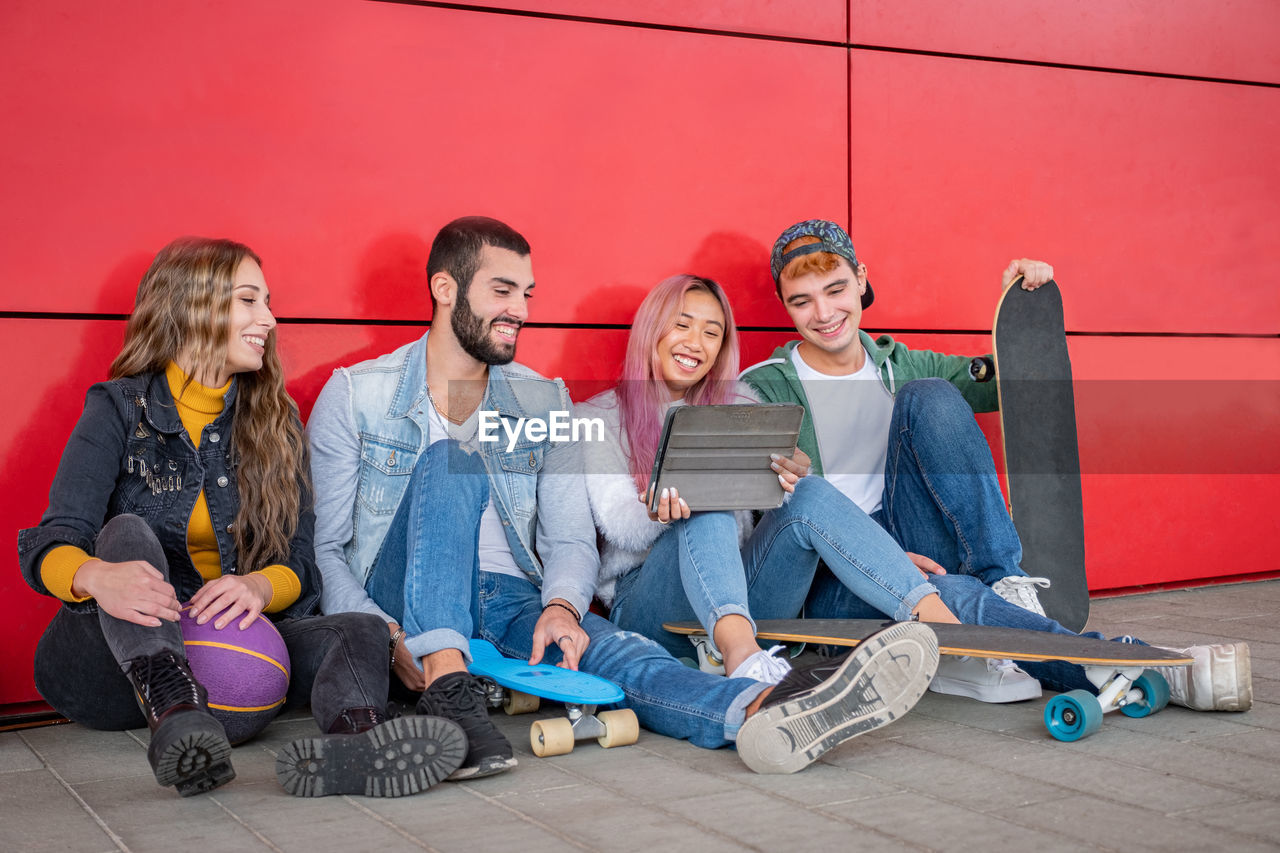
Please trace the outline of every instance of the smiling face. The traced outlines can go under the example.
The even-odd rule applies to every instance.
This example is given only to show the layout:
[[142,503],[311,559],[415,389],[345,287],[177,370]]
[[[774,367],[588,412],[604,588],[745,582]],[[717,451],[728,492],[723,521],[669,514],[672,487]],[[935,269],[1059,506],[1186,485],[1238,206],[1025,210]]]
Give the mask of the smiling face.
[[530,256],[491,246],[483,246],[479,267],[466,288],[459,288],[454,303],[451,307],[450,326],[462,349],[475,360],[488,365],[502,365],[514,360],[519,332],[528,315],[528,302],[531,298],[534,285]]
[[722,346],[725,330],[725,317],[718,300],[707,290],[696,288],[686,292],[672,328],[657,343],[658,373],[673,400],[682,398],[688,390],[704,378],[713,366]]
[[779,294],[795,327],[802,337],[802,357],[815,369],[843,370],[860,360],[862,351],[858,333],[862,310],[861,295],[866,288],[867,272],[865,264],[860,264],[856,271],[842,258],[835,268],[827,272],[812,272],[793,277],[783,274],[779,281]]
[[228,332],[223,370],[211,387],[220,387],[226,383],[232,374],[259,370],[262,366],[268,337],[277,324],[269,306],[270,296],[261,267],[250,257],[245,257],[237,267],[232,283],[232,298],[227,322]]

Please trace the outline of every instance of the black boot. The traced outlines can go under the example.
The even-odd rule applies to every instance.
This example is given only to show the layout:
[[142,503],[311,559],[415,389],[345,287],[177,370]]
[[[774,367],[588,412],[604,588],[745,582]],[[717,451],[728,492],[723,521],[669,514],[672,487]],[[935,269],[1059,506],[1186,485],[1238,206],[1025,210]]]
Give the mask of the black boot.
[[484,696],[484,688],[475,677],[466,672],[452,672],[437,678],[422,694],[417,705],[417,713],[437,715],[458,723],[466,733],[469,745],[469,751],[465,761],[451,778],[457,780],[493,775],[514,768],[517,763],[510,742],[491,722]]
[[467,739],[460,726],[448,720],[431,716],[410,716],[389,720],[381,709],[370,707],[345,709],[330,726],[326,735],[293,741],[280,751],[276,764],[277,778],[288,793],[296,796],[313,797],[340,794],[361,794],[366,796],[399,797],[425,790],[453,773],[461,764],[467,753]]
[[206,690],[193,676],[185,659],[173,651],[165,650],[152,655],[133,658],[127,664],[125,674],[131,681],[151,733],[148,758],[158,783],[164,786],[175,786],[180,796],[190,796],[211,790],[234,779],[235,773],[230,762],[231,748],[222,726],[209,712]]

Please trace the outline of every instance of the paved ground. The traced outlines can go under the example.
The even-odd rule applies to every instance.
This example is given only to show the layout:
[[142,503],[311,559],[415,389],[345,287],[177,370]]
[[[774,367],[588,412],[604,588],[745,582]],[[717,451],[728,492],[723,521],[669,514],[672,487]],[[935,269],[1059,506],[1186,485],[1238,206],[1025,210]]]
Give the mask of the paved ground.
[[1280,843],[1280,581],[1095,600],[1090,628],[1173,644],[1242,638],[1252,646],[1255,704],[1248,714],[1197,713],[1174,707],[1141,721],[1112,714],[1096,736],[1069,745],[1049,739],[1040,722],[1045,700],[998,707],[929,693],[906,719],[843,745],[804,772],[788,777],[756,777],[729,750],[709,751],[645,732],[635,746],[607,751],[585,743],[569,756],[537,760],[527,748],[528,717],[498,719],[517,747],[520,766],[508,774],[464,784],[445,784],[421,795],[395,800],[343,797],[306,800],[286,796],[274,781],[274,753],[287,740],[314,732],[310,718],[296,715],[275,722],[262,737],[234,751],[237,780],[209,795],[184,800],[155,784],[145,760],[146,732],[99,733],[68,725],[0,734],[0,850],[101,851],[395,851],[692,850],[970,850],[1276,850]]

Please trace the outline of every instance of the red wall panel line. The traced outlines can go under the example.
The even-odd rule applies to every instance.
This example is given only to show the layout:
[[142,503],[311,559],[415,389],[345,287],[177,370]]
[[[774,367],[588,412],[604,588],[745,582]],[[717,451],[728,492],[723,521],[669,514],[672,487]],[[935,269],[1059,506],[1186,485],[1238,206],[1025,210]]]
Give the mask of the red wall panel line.
[[846,27],[846,0],[734,0],[730,2],[690,2],[686,0],[629,0],[625,2],[602,3],[597,0],[512,0],[498,3],[481,2],[468,4],[496,9],[509,9],[649,24],[839,42],[843,40]]
[[1073,331],[1280,334],[1280,243],[1273,235],[1280,218],[1280,161],[1271,150],[1280,130],[1280,89],[1264,89],[961,60],[853,51],[851,86],[853,238],[878,294],[865,322],[899,328],[988,329],[991,325],[1002,267],[1012,258],[1026,256],[1050,260],[1063,287],[1068,328]]
[[1197,76],[1280,83],[1280,5],[1268,0],[1020,0],[947,0],[849,0],[849,40],[855,44]]

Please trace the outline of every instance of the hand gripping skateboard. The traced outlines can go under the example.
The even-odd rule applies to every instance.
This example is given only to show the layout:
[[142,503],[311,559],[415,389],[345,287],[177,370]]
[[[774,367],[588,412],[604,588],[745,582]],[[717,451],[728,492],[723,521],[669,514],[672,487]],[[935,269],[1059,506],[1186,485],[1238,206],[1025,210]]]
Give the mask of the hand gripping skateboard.
[[1022,568],[1030,575],[1046,577],[1052,584],[1038,595],[1047,615],[1074,631],[1082,630],[1088,619],[1089,598],[1085,567],[1084,533],[1079,454],[1071,367],[1066,344],[1061,293],[1053,280],[1033,291],[1022,290],[1019,277],[1001,296],[992,329],[1005,465],[1011,514],[1023,548]]
[[485,683],[490,707],[503,707],[507,714],[534,712],[539,708],[541,698],[564,703],[567,717],[534,721],[531,727],[530,739],[533,752],[540,757],[571,753],[576,741],[594,738],[605,748],[634,744],[638,738],[639,726],[635,713],[628,708],[597,713],[597,706],[623,702],[624,692],[610,681],[590,674],[545,664],[530,665],[526,662],[505,658],[490,642],[473,638],[470,642],[471,663],[467,669]]
[[[1104,714],[1117,710],[1129,717],[1142,718],[1163,709],[1169,701],[1169,686],[1163,677],[1150,666],[1188,666],[1194,661],[1182,654],[1154,647],[1005,627],[931,623],[942,654],[1022,661],[1060,660],[1083,666],[1087,679],[1099,689],[1097,697],[1085,690],[1075,690],[1052,697],[1045,706],[1044,721],[1049,734],[1061,741],[1076,741],[1099,730]],[[794,643],[800,642],[855,647],[864,638],[892,623],[862,619],[758,620],[757,637],[763,640]],[[699,622],[664,623],[666,630],[689,636],[694,643],[707,641],[705,630]]]

